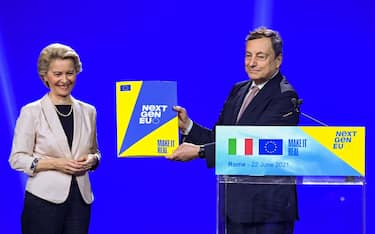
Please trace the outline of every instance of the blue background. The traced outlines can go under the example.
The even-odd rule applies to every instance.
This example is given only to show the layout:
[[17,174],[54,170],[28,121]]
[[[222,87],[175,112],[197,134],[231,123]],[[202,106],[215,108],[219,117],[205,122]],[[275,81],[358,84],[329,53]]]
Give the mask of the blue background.
[[[374,80],[375,28],[373,24],[375,4],[369,0],[325,1],[321,0],[307,1],[256,0],[252,1],[152,1],[146,0],[128,1],[8,1],[2,0],[0,4],[0,102],[1,110],[0,133],[0,175],[3,182],[0,194],[1,208],[0,233],[20,233],[20,215],[22,208],[25,177],[10,169],[7,161],[10,153],[14,126],[20,107],[43,96],[47,91],[37,75],[36,63],[40,50],[48,44],[55,42],[70,44],[79,54],[84,65],[73,94],[77,98],[96,105],[98,113],[98,136],[103,158],[100,168],[91,176],[96,200],[93,206],[91,233],[215,233],[216,205],[216,178],[212,169],[207,169],[203,159],[187,163],[173,162],[163,159],[116,159],[115,82],[125,80],[174,80],[178,82],[178,94],[179,104],[186,107],[191,118],[204,125],[211,127],[214,123],[233,83],[247,78],[244,68],[244,39],[248,31],[260,25],[265,25],[278,30],[284,39],[284,59],[282,70],[304,100],[302,111],[309,114],[330,125],[347,126],[367,126],[367,216],[374,216],[374,185],[373,161],[374,149],[371,144],[374,140],[374,110],[370,95],[373,91]],[[296,223],[296,233],[317,233],[318,227],[326,230],[318,233],[359,233],[354,228],[358,223],[359,216],[358,199],[362,191],[353,192],[354,188],[335,186],[321,187],[299,187],[301,216],[301,221]],[[366,233],[375,233],[375,227],[368,221]],[[302,118],[301,125],[316,125],[311,121]]]

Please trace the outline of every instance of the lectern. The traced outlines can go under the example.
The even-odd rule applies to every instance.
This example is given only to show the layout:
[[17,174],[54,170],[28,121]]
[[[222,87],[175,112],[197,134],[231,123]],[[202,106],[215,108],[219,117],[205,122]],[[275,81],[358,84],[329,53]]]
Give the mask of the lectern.
[[[299,220],[295,222],[295,234],[306,234],[313,233],[326,234],[336,233],[345,234],[366,234],[366,190],[365,167],[365,127],[334,127],[292,126],[216,126],[216,164],[215,168],[217,177],[217,234],[227,234],[227,215],[232,205],[227,196],[232,184],[245,185],[249,184],[254,185],[296,186],[297,191]],[[252,202],[249,198],[242,202]]]

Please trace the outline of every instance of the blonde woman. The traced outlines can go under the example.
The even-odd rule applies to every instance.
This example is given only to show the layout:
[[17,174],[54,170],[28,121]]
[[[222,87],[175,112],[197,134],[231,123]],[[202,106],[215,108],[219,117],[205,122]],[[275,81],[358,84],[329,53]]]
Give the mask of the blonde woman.
[[38,61],[38,68],[39,76],[49,92],[40,99],[22,107],[15,129],[12,150],[9,160],[11,167],[28,175],[25,194],[24,207],[22,214],[22,232],[26,234],[41,234],[46,233],[51,234],[88,233],[90,219],[91,205],[93,198],[88,172],[96,168],[100,159],[100,153],[97,146],[96,127],[96,111],[94,107],[72,97],[71,93],[77,80],[77,76],[83,69],[78,55],[71,47],[61,44],[50,44],[41,51]]

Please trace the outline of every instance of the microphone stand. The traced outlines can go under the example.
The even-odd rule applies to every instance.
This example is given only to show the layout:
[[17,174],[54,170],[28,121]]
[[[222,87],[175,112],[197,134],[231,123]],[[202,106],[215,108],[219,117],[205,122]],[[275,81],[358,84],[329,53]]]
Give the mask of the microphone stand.
[[[328,125],[321,121],[301,111],[300,110],[300,105],[302,104],[303,100],[301,99],[292,98],[291,101],[293,104],[295,108],[295,111],[310,120],[321,125],[322,126],[328,126]],[[328,176],[333,184],[334,182],[338,183],[342,182],[344,180],[345,183],[350,182],[354,183],[358,182],[356,177],[352,176],[336,177]],[[302,178],[302,182],[304,179],[305,178]],[[313,176],[312,178],[314,178]],[[311,180],[310,182],[312,182]]]
[[306,118],[316,123],[317,123],[322,126],[328,126],[328,125],[321,121],[301,111],[300,112],[300,107],[303,102],[303,100],[301,99],[292,98],[291,100],[295,108],[295,110],[298,114],[299,113]]
[[305,117],[323,126],[328,126],[328,125],[322,122],[307,114],[305,114],[305,113],[300,111],[300,114]]

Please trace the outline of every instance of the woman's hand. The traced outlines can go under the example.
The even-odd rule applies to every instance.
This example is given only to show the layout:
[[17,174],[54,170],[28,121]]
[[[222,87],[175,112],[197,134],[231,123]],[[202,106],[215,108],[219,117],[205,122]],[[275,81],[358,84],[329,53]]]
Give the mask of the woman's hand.
[[81,157],[77,160],[78,163],[82,165],[85,171],[87,171],[93,168],[97,165],[98,161],[98,157],[93,154],[89,154]]
[[35,170],[36,174],[38,172],[50,170],[55,170],[71,175],[79,175],[84,173],[87,171],[86,166],[85,164],[77,160],[64,158],[54,158],[50,157],[48,158],[44,158],[40,160],[39,161],[37,166]]

